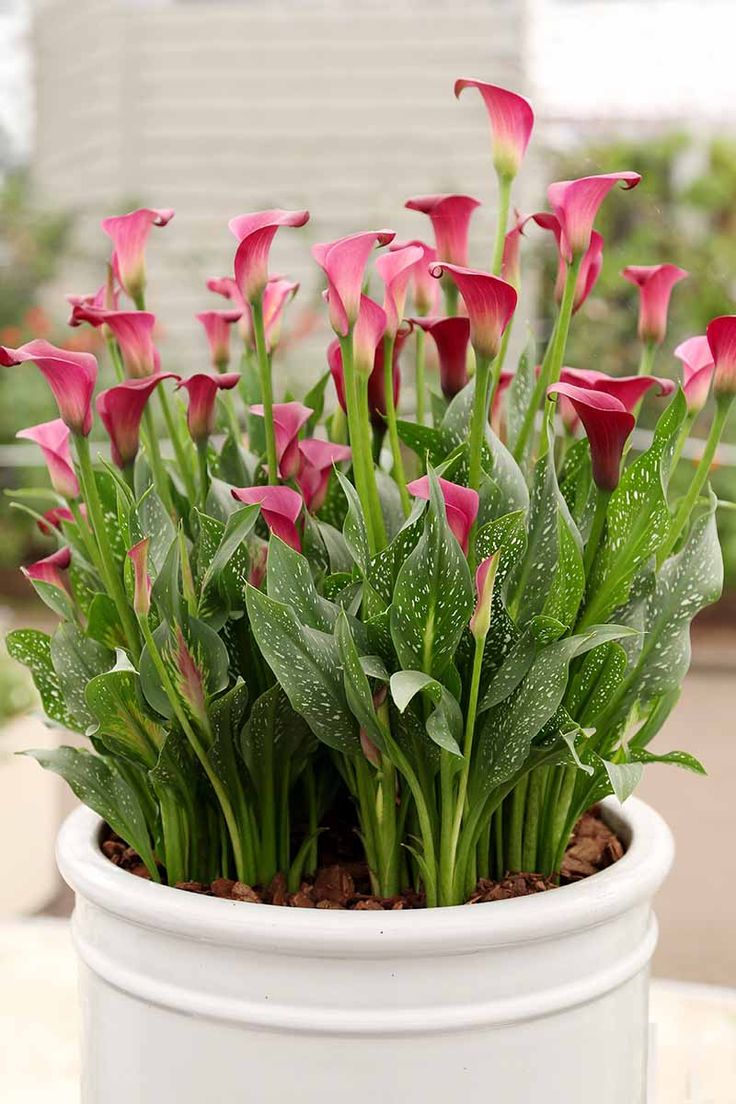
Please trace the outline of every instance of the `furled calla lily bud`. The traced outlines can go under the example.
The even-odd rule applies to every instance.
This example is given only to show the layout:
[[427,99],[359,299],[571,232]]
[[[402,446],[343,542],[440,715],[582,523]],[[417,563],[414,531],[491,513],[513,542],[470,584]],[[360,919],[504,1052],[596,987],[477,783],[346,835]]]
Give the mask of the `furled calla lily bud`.
[[307,210],[291,211],[273,209],[238,216],[229,221],[229,228],[239,242],[235,257],[234,268],[235,279],[245,300],[251,304],[261,297],[268,281],[268,263],[271,244],[278,229],[283,226],[302,227],[310,218]]
[[278,344],[280,338],[281,322],[286,304],[293,299],[299,289],[299,283],[280,277],[269,279],[264,292],[263,302],[264,328],[267,348],[270,353]]
[[593,479],[600,490],[611,493],[618,486],[624,446],[637,421],[620,400],[603,392],[590,390],[561,382],[548,387],[547,396],[563,395],[570,401],[583,424],[590,446]]
[[413,265],[410,280],[410,285],[415,312],[420,316],[430,315],[437,307],[439,302],[439,286],[431,276],[429,272],[429,265],[438,259],[436,249],[422,241],[417,239],[403,242],[392,242],[389,248],[390,252],[412,247],[419,248],[422,254],[418,261]]
[[232,310],[212,310],[199,313],[195,316],[204,328],[210,351],[211,362],[216,371],[223,372],[227,369],[230,359],[230,334],[232,325],[240,320],[243,312],[237,308]]
[[173,209],[154,209],[142,208],[125,215],[106,218],[101,221],[102,229],[113,242],[113,264],[118,280],[127,294],[135,301],[139,299],[145,287],[145,249],[150,232],[153,226],[165,227],[174,215]]
[[[475,490],[459,485],[440,477],[439,483],[445,505],[448,525],[466,555],[467,553],[470,534],[478,513],[479,503],[479,495]],[[424,476],[408,484],[407,489],[412,496],[429,501],[430,495],[429,476]]]
[[698,335],[685,340],[675,349],[674,354],[682,362],[683,372],[683,388],[689,412],[694,415],[701,411],[707,401],[715,370],[713,356],[706,335]]
[[386,316],[385,330],[389,337],[394,337],[404,317],[407,289],[416,264],[423,259],[423,252],[419,247],[407,246],[406,248],[387,252],[377,258],[375,267],[384,283],[385,289],[383,306]]
[[[573,314],[580,309],[594,288],[602,269],[604,240],[601,234],[593,230],[590,237],[590,242],[583,256],[578,272],[573,302]],[[558,268],[554,292],[556,303],[561,303],[566,280],[567,266],[562,250],[562,234],[559,218],[548,212],[538,212],[531,216],[537,225],[552,232],[558,248]]]
[[318,243],[312,247],[312,255],[327,277],[328,285],[328,302],[330,322],[338,336],[346,336],[357,321],[360,307],[365,268],[374,247],[389,244],[396,235],[390,230],[360,232],[329,243]]
[[71,563],[71,550],[67,547],[63,547],[54,553],[21,569],[23,574],[31,581],[48,584],[70,595],[71,591],[66,573]]
[[148,557],[150,541],[150,537],[145,537],[131,548],[127,554],[133,564],[134,574],[134,591],[133,608],[136,615],[144,617],[148,615],[150,608],[151,581],[148,572]]
[[516,308],[517,294],[513,287],[500,278],[478,271],[462,268],[452,264],[437,263],[431,267],[432,276],[439,278],[446,272],[457,286],[465,304],[470,322],[470,339],[478,356],[493,359],[498,352],[502,336]]
[[436,344],[439,362],[441,388],[445,397],[450,400],[465,387],[469,380],[467,360],[470,335],[470,323],[468,318],[463,316],[454,316],[432,321],[426,328]]
[[406,201],[405,207],[427,214],[430,218],[435,236],[436,249],[438,261],[466,267],[468,263],[468,240],[470,219],[474,210],[480,205],[480,201],[471,196],[458,194],[436,194],[414,197]]
[[301,551],[301,541],[296,525],[303,504],[300,494],[288,486],[274,486],[270,485],[231,489],[233,497],[246,504],[259,504],[263,518],[271,532],[297,551]]
[[658,396],[663,397],[671,395],[676,387],[672,380],[650,375],[623,376],[615,377],[599,371],[562,367],[560,377],[563,382],[584,388],[605,393],[619,400],[627,411],[633,412],[649,390],[656,387]]
[[168,378],[179,379],[174,373],[159,373],[145,378],[127,380],[100,393],[96,399],[97,410],[110,439],[112,460],[122,470],[135,461],[139,447],[140,425],[146,406],[151,394],[161,381]]
[[70,430],[61,418],[27,428],[18,432],[15,437],[32,441],[39,446],[46,463],[53,489],[65,498],[76,499],[80,492],[79,484],[74,469],[69,442]]
[[387,320],[386,312],[368,296],[362,295],[358,316],[354,329],[353,342],[354,366],[356,373],[362,376],[370,377],[374,369],[375,363],[376,351],[386,332]]
[[159,371],[160,357],[153,340],[153,334],[157,319],[153,313],[141,310],[131,311],[114,311],[82,306],[73,307],[70,325],[77,325],[85,321],[96,327],[107,325],[112,333],[119,347],[126,376],[130,379],[143,378]]
[[34,362],[46,379],[54,395],[61,418],[73,433],[85,436],[89,434],[92,424],[92,397],[97,377],[97,361],[93,354],[81,352],[74,352],[59,348],[42,339],[36,339],[16,349],[0,346],[0,365],[10,366],[28,362]]
[[214,375],[206,373],[196,373],[181,381],[177,387],[187,389],[188,396],[187,423],[191,438],[196,444],[204,441],[214,432],[217,390],[229,390],[236,386],[240,377],[239,372]]
[[491,126],[494,167],[500,176],[514,178],[518,172],[528,145],[534,124],[534,113],[531,105],[525,97],[503,88],[479,80],[462,78],[455,81],[454,92],[457,98],[465,88],[473,87],[479,90],[487,110]]
[[311,513],[317,513],[325,503],[329,486],[330,477],[335,464],[349,460],[352,454],[348,446],[314,438],[309,438],[298,443],[302,460],[301,467],[296,479],[307,510]]
[[641,341],[658,345],[663,343],[666,333],[669,302],[674,285],[689,275],[687,271],[672,264],[664,264],[653,266],[627,266],[620,274],[640,289],[640,304],[638,328],[638,334]]
[[[312,415],[312,410],[298,401],[273,404],[272,411],[279,475],[281,479],[287,480],[296,477],[301,465],[301,458],[299,450],[299,432]],[[251,414],[264,418],[264,406],[256,403],[250,407]]]
[[569,262],[585,253],[590,244],[594,221],[600,205],[613,187],[620,181],[626,190],[633,189],[641,180],[641,175],[630,170],[581,178],[576,180],[556,182],[549,185],[547,193],[548,201],[560,224],[561,236],[561,252],[565,260]]
[[736,394],[736,315],[719,316],[711,321],[707,328],[706,335],[715,365],[714,378],[714,393],[716,397]]
[[476,640],[484,640],[490,629],[494,583],[501,551],[497,552],[483,560],[476,570],[475,580],[477,597],[476,605],[469,624],[471,633]]

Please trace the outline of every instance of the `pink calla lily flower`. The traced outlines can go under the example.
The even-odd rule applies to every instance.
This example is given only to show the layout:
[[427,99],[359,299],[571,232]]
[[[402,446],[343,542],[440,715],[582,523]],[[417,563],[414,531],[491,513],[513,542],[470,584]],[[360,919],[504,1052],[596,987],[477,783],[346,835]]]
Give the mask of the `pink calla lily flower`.
[[389,244],[395,237],[394,232],[389,230],[360,232],[329,243],[318,243],[312,247],[312,255],[327,277],[328,285],[327,298],[331,325],[338,336],[346,336],[357,322],[360,307],[365,268],[374,247]]
[[613,187],[620,181],[627,191],[637,186],[641,179],[641,175],[630,170],[581,178],[576,180],[556,182],[549,185],[547,193],[548,202],[559,222],[561,233],[560,247],[563,258],[569,262],[585,253],[590,244],[594,221],[600,205]]
[[514,224],[505,236],[501,267],[501,278],[511,285],[518,291],[520,284],[520,256],[521,238],[524,232],[524,228],[533,216],[523,216],[515,209],[514,216]]
[[[479,504],[479,495],[475,490],[459,485],[440,477],[439,483],[445,505],[448,525],[466,555],[467,554],[470,534],[478,514]],[[413,497],[428,500],[430,496],[430,484],[428,475],[407,484],[407,489]]]
[[316,514],[326,501],[330,478],[334,465],[351,459],[352,452],[348,446],[314,438],[308,438],[298,443],[302,461],[301,467],[296,479],[308,512]]
[[61,418],[27,428],[18,432],[15,437],[32,441],[39,446],[46,463],[52,486],[56,493],[68,499],[77,499],[81,490],[74,470],[73,461],[69,443],[70,430]]
[[215,429],[215,415],[217,394],[219,390],[229,390],[236,386],[240,378],[240,373],[230,372],[217,375],[206,373],[196,373],[180,381],[177,389],[184,388],[188,394],[187,423],[191,439],[198,443],[205,442]]
[[583,424],[590,446],[593,478],[598,488],[610,494],[618,485],[624,446],[636,423],[634,415],[628,411],[620,400],[608,394],[579,387],[568,383],[561,382],[548,387],[547,396],[563,395],[569,400]]
[[71,550],[67,547],[63,547],[50,555],[21,569],[26,578],[34,582],[41,582],[55,587],[71,596],[71,591],[66,573],[71,563]]
[[614,377],[599,371],[562,367],[560,377],[563,382],[587,389],[602,392],[618,399],[627,411],[633,412],[649,390],[657,386],[659,397],[670,396],[674,392],[676,384],[671,380],[651,375],[622,376]]
[[296,523],[303,506],[302,498],[299,493],[289,487],[268,485],[232,489],[232,496],[245,504],[259,504],[263,518],[271,532],[297,551],[301,552],[301,542]]
[[[50,509],[44,512],[43,517],[36,522],[39,529],[44,536],[49,536],[53,529],[61,530],[62,523],[75,523],[75,518],[71,511],[68,507],[59,506]],[[82,503],[79,508],[81,515],[86,521],[87,515],[86,506]]]
[[683,388],[689,412],[694,415],[701,411],[707,401],[715,371],[715,366],[710,346],[706,335],[698,335],[685,340],[675,349],[674,354],[681,361],[683,370]]
[[[368,380],[368,403],[371,422],[375,429],[384,431],[386,410],[384,368],[384,351],[383,342],[379,339],[374,355],[373,369]],[[329,346],[327,352],[327,361],[333,380],[338,401],[343,411],[347,410],[346,403],[342,357],[339,341],[335,340]],[[408,326],[398,330],[394,344],[392,364],[392,374],[394,406],[398,408],[401,381],[399,361],[402,350],[412,328]]]
[[477,80],[461,78],[455,81],[454,92],[457,99],[465,88],[472,87],[478,89],[486,106],[491,126],[494,165],[499,175],[510,178],[515,177],[520,167],[530,139],[534,123],[534,113],[531,105],[525,97],[501,87]]
[[234,277],[226,276],[209,278],[206,282],[207,289],[232,302],[233,308],[241,312],[238,328],[244,343],[251,347],[255,346],[252,329],[252,318],[249,304],[245,300]]
[[153,340],[153,334],[157,319],[153,313],[141,310],[127,311],[113,311],[85,306],[77,306],[73,308],[70,324],[75,326],[85,321],[96,327],[108,325],[119,347],[126,376],[130,379],[143,378],[159,371],[160,363],[160,356]]
[[502,336],[516,308],[517,294],[513,287],[500,278],[478,271],[462,268],[453,264],[437,263],[431,267],[431,274],[439,279],[446,272],[458,288],[466,307],[469,319],[471,341],[478,356],[493,360],[498,352]]
[[219,372],[225,372],[230,360],[230,335],[232,325],[240,320],[243,312],[237,308],[232,310],[211,310],[199,313],[195,316],[197,320],[203,326],[209,347],[212,366]]
[[357,373],[364,376],[370,377],[375,368],[376,352],[382,341],[387,328],[387,314],[378,304],[367,296],[362,294],[358,316],[354,329],[353,342],[354,368]]
[[157,373],[151,376],[126,380],[100,393],[96,401],[97,410],[110,439],[112,460],[121,470],[133,463],[137,455],[139,447],[140,424],[148,401],[152,393],[161,381],[168,378],[179,379],[174,373]]
[[402,250],[411,246],[420,249],[422,254],[418,261],[413,266],[410,279],[410,285],[414,307],[417,314],[422,317],[430,315],[438,307],[440,294],[439,286],[431,276],[429,270],[429,265],[437,259],[437,252],[435,248],[418,239],[401,242],[392,242],[389,247],[390,252]]
[[132,562],[134,571],[134,588],[133,609],[137,616],[147,616],[150,610],[151,580],[148,573],[148,557],[150,541],[150,537],[145,537],[134,545],[126,554]]
[[[601,234],[593,230],[590,237],[590,241],[581,261],[577,277],[573,303],[573,313],[577,313],[593,290],[602,269],[604,240]],[[555,238],[559,255],[558,268],[554,292],[556,303],[560,303],[563,295],[567,272],[567,266],[562,250],[562,232],[559,220],[555,215],[547,212],[538,212],[531,216],[540,227],[551,231]]]
[[714,394],[718,397],[722,395],[732,395],[736,393],[736,315],[719,316],[711,321],[707,328],[706,335],[715,366],[714,375]]
[[102,220],[101,227],[113,243],[113,266],[118,279],[125,292],[135,301],[139,300],[145,287],[145,249],[151,229],[155,226],[164,227],[174,217],[173,209],[154,209],[142,208],[122,216],[109,217]]
[[[299,449],[299,432],[312,415],[312,410],[298,401],[273,404],[272,410],[279,474],[280,478],[286,480],[296,477],[302,464]],[[264,418],[265,413],[263,405],[255,404],[250,407],[251,414]]]
[[467,385],[469,379],[467,361],[470,336],[470,323],[468,318],[463,316],[453,316],[433,321],[426,329],[433,339],[437,348],[439,363],[441,389],[446,399],[451,399]]
[[270,249],[277,230],[282,226],[301,227],[309,220],[309,212],[305,210],[293,211],[273,209],[241,215],[229,221],[229,228],[239,242],[235,257],[234,268],[235,279],[245,300],[251,304],[261,297],[268,281],[268,264]]
[[626,266],[620,275],[640,289],[640,304],[638,328],[638,335],[642,342],[659,345],[665,340],[669,302],[674,286],[689,275],[687,271],[672,264],[664,264],[653,266]]
[[383,308],[386,316],[385,330],[389,337],[394,337],[404,317],[406,297],[409,283],[417,263],[423,260],[424,254],[422,249],[412,246],[408,246],[403,249],[390,250],[377,258],[375,267],[384,283],[385,289]]
[[274,277],[267,282],[263,297],[264,328],[268,352],[272,352],[279,342],[282,318],[285,306],[294,298],[299,289],[299,283],[280,277]]
[[73,433],[85,436],[89,434],[92,424],[92,397],[97,378],[97,362],[95,356],[89,353],[71,351],[57,347],[42,339],[36,339],[16,349],[0,346],[0,365],[11,366],[27,362],[35,363],[46,379],[56,400],[61,418]]
[[436,194],[413,197],[406,201],[405,208],[425,213],[430,217],[435,237],[437,261],[466,267],[468,263],[468,240],[470,219],[474,210],[481,205],[480,201],[469,195],[457,194]]
[[493,594],[496,572],[501,552],[497,552],[482,561],[477,568],[475,575],[475,583],[477,599],[474,611],[469,623],[471,634],[477,639],[484,639],[487,635],[490,628]]

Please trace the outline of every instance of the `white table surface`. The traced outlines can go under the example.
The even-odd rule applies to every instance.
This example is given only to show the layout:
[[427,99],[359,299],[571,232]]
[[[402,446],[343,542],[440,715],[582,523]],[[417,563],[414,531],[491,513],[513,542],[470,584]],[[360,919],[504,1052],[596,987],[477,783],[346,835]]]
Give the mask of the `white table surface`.
[[[10,1104],[79,1104],[77,1043],[76,974],[68,920],[42,918],[0,923],[0,1099]],[[651,1016],[654,1047],[650,1104],[736,1104],[736,991],[656,979],[651,986]]]

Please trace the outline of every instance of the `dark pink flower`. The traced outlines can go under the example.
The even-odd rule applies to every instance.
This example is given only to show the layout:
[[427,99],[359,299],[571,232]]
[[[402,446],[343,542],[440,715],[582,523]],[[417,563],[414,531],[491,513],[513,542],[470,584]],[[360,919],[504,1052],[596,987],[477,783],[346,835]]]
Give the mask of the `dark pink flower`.
[[620,400],[604,392],[585,389],[568,383],[561,382],[549,386],[547,396],[562,395],[569,400],[583,424],[590,446],[593,479],[601,490],[611,493],[619,483],[621,463],[624,446],[637,421]]
[[296,524],[303,505],[301,496],[289,486],[270,486],[270,485],[231,489],[233,497],[246,504],[259,504],[263,518],[271,532],[297,551],[301,551],[301,543]]
[[470,630],[476,640],[484,640],[490,628],[493,592],[500,552],[496,552],[481,562],[476,571],[475,580],[477,598],[475,608],[469,624]]
[[230,338],[231,326],[242,318],[242,311],[238,309],[231,310],[211,310],[199,313],[195,317],[203,326],[209,346],[212,365],[219,372],[224,372],[230,362]]
[[307,510],[311,513],[316,513],[323,506],[327,496],[330,478],[334,465],[349,460],[351,456],[351,449],[347,446],[314,438],[309,438],[299,442],[299,450],[302,459],[301,468],[296,478]]
[[406,201],[405,207],[427,214],[430,218],[435,236],[437,260],[465,267],[468,263],[468,240],[470,219],[474,210],[480,205],[480,201],[468,195],[452,194],[434,194],[414,197]]
[[497,386],[494,393],[491,405],[490,418],[491,426],[496,434],[500,436],[503,420],[503,396],[513,381],[515,372],[507,370],[502,370],[499,377]]
[[640,300],[638,334],[641,341],[647,343],[662,344],[666,334],[668,307],[674,285],[689,275],[687,271],[672,264],[663,264],[654,266],[626,266],[621,275],[640,289]]
[[134,591],[133,608],[136,615],[147,617],[150,609],[151,580],[148,574],[148,557],[150,541],[150,537],[145,537],[134,545],[127,554],[133,564],[134,574]]
[[24,575],[32,581],[44,583],[55,587],[71,595],[71,591],[66,574],[71,562],[71,553],[69,547],[63,547],[54,553],[21,569]]
[[[577,277],[573,303],[573,314],[580,309],[594,288],[602,269],[604,240],[601,234],[593,230],[590,237],[590,242],[581,261]],[[547,212],[539,212],[531,216],[540,227],[550,230],[554,235],[558,250],[558,269],[554,292],[557,304],[561,303],[567,274],[567,265],[562,252],[562,234],[558,217]]]
[[251,303],[259,299],[265,289],[268,279],[268,262],[271,245],[278,229],[283,226],[302,227],[309,219],[309,212],[305,210],[297,211],[286,211],[279,208],[241,215],[229,221],[229,227],[239,242],[235,257],[234,268],[235,279],[245,300]]
[[173,209],[151,209],[143,208],[122,216],[109,217],[102,220],[102,229],[111,238],[113,245],[113,264],[118,280],[128,295],[135,300],[139,298],[145,288],[145,249],[152,226],[165,226],[174,216]]
[[549,185],[547,193],[548,201],[560,224],[561,236],[561,253],[567,262],[585,253],[590,244],[594,221],[600,205],[619,180],[627,190],[633,189],[641,180],[641,175],[630,170],[581,178],[576,180],[556,182]]
[[698,335],[685,340],[675,349],[674,354],[682,362],[683,372],[683,390],[687,401],[688,409],[691,414],[698,414],[703,408],[707,400],[715,371],[715,366],[708,339],[705,335]]
[[659,397],[668,396],[675,391],[675,384],[671,380],[650,375],[621,376],[615,377],[599,371],[563,367],[559,378],[564,382],[580,387],[605,393],[619,400],[627,411],[633,412],[648,391],[657,386]]
[[[373,368],[368,380],[368,398],[369,412],[373,426],[381,430],[385,429],[385,416],[386,412],[384,366],[384,349],[383,342],[379,341],[375,349]],[[344,412],[347,408],[346,404],[342,356],[339,341],[335,340],[329,346],[327,352],[327,361],[333,380],[338,401]],[[398,330],[394,344],[392,367],[393,395],[394,405],[398,406],[401,384],[399,361],[403,347],[411,331],[411,326]]]
[[707,328],[706,335],[715,366],[714,375],[714,392],[716,396],[725,395],[732,395],[736,393],[736,315],[719,316],[711,321]]
[[470,322],[470,338],[477,355],[491,359],[498,353],[502,336],[514,312],[517,301],[517,293],[513,287],[500,278],[485,273],[459,267],[453,264],[437,263],[431,267],[432,276],[439,278],[446,272],[457,286],[465,304]]
[[119,347],[126,376],[131,379],[142,378],[158,372],[160,364],[160,357],[153,340],[153,334],[157,319],[153,313],[141,310],[125,311],[112,311],[86,306],[77,306],[73,308],[70,324],[77,325],[85,321],[96,327],[108,325]]
[[135,460],[139,447],[140,424],[148,401],[153,391],[162,380],[169,378],[180,379],[173,373],[158,373],[148,377],[126,380],[100,393],[96,399],[97,410],[110,439],[112,460],[119,467],[123,469]]
[[69,442],[70,430],[61,418],[27,428],[18,432],[16,437],[33,441],[39,446],[46,463],[53,489],[65,498],[76,499],[80,492],[79,484],[74,469]]
[[375,301],[362,294],[357,320],[355,324],[353,336],[353,351],[355,371],[361,375],[370,377],[374,369],[377,349],[383,340],[387,325],[387,314]]
[[432,336],[437,348],[439,363],[441,388],[446,398],[451,399],[468,384],[468,374],[467,361],[470,336],[470,323],[468,318],[463,316],[453,316],[432,321],[425,329]]
[[422,317],[430,314],[437,308],[439,301],[439,286],[429,273],[429,265],[438,259],[436,249],[420,240],[415,239],[410,241],[400,242],[393,241],[388,248],[390,252],[401,250],[410,247],[420,248],[422,254],[418,261],[413,266],[410,279],[410,284],[415,312]]
[[299,289],[299,283],[280,277],[274,277],[267,282],[263,297],[264,327],[267,347],[270,353],[277,345],[280,338],[281,322],[286,304],[293,299]]
[[518,172],[529,142],[534,123],[534,112],[528,100],[519,94],[479,80],[461,78],[455,81],[454,91],[457,98],[466,87],[478,88],[487,110],[491,126],[494,166],[500,175],[513,178]]
[[97,377],[97,360],[91,353],[74,352],[59,348],[42,339],[36,339],[16,349],[0,346],[0,364],[10,366],[28,362],[34,362],[47,380],[56,400],[61,418],[72,432],[86,436],[90,433],[92,422],[92,407],[91,402]]
[[239,373],[224,373],[217,375],[205,373],[196,373],[178,383],[178,388],[186,388],[188,395],[187,422],[190,435],[196,443],[204,442],[215,429],[215,409],[218,390],[233,389],[237,384],[240,377]]
[[408,246],[403,249],[390,250],[377,258],[375,267],[384,283],[385,290],[383,307],[386,315],[385,330],[390,337],[394,337],[404,317],[406,297],[409,283],[412,278],[417,263],[423,260],[424,252],[418,247]]
[[[71,510],[67,507],[55,507],[44,512],[43,516],[43,520],[39,519],[37,525],[42,534],[47,536],[51,533],[53,529],[60,530],[63,522],[71,523],[76,521]],[[87,519],[87,512],[84,504],[80,504],[80,512],[83,518]]]
[[[299,432],[312,415],[312,410],[299,402],[274,403],[272,409],[277,458],[280,478],[286,480],[294,478],[300,469],[301,461],[299,450]],[[264,418],[264,407],[260,404],[250,406],[250,413]]]
[[[478,513],[479,503],[479,495],[475,490],[459,485],[440,477],[439,482],[445,505],[448,524],[463,550],[467,554],[470,534]],[[426,500],[430,499],[430,485],[428,476],[424,476],[408,484],[407,489],[412,496]]]
[[365,269],[373,247],[385,245],[392,241],[395,235],[393,231],[380,230],[357,233],[329,243],[318,243],[312,247],[312,255],[326,275],[328,283],[327,298],[331,325],[339,336],[346,336],[357,320],[360,306]]

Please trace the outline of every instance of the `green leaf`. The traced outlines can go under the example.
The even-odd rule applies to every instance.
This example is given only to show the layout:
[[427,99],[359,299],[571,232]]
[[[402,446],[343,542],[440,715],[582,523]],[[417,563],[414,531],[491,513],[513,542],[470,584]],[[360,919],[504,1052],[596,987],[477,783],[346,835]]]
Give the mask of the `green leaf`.
[[88,636],[109,649],[125,648],[127,644],[116,606],[112,599],[105,593],[96,593],[93,598],[89,607],[86,632]]
[[585,436],[572,445],[567,452],[560,479],[560,489],[579,531],[587,538],[595,509],[596,489],[592,477],[592,468],[589,444]]
[[300,623],[326,633],[331,633],[340,610],[339,606],[320,596],[315,586],[309,564],[305,558],[275,535],[270,539],[267,569],[267,595],[275,601],[290,606]]
[[489,505],[492,515],[496,517],[519,510],[526,511],[529,505],[529,493],[524,475],[510,452],[491,428],[486,426],[485,441],[490,453],[490,468],[489,472],[493,489]]
[[115,652],[83,634],[76,626],[69,623],[58,626],[51,639],[50,652],[53,665],[58,677],[60,686],[70,713],[78,725],[85,728],[95,721],[88,708],[85,697],[86,686],[95,676],[112,668],[115,662]]
[[172,542],[176,536],[176,530],[169,514],[160,498],[151,486],[140,500],[132,517],[133,543],[145,537],[150,537],[149,554],[149,569],[153,579],[163,565]]
[[150,770],[155,766],[165,739],[165,733],[162,727],[145,712],[142,702],[142,693],[138,673],[130,670],[114,670],[96,676],[88,682],[85,691],[85,701],[90,712],[96,720],[86,734],[97,736],[112,753],[128,758]]
[[329,562],[329,569],[331,573],[350,572],[353,566],[353,559],[343,534],[331,524],[321,519],[315,519],[315,524],[326,549]]
[[606,760],[601,760],[602,765],[608,777],[613,792],[618,800],[622,803],[632,794],[640,782],[643,772],[643,766],[636,762],[626,762],[616,763]]
[[476,538],[476,560],[481,562],[500,550],[501,554],[496,572],[495,586],[500,587],[510,572],[523,558],[527,542],[524,511],[517,510],[490,521],[478,530]]
[[303,763],[316,746],[313,735],[303,718],[294,711],[287,696],[278,684],[263,693],[254,703],[248,720],[242,731],[241,752],[253,780],[257,796],[265,793],[259,782],[270,763],[276,777],[287,775],[293,780],[299,774]]
[[48,634],[34,629],[17,629],[6,636],[6,645],[9,655],[29,669],[40,696],[44,712],[49,719],[62,727],[77,731],[83,731],[86,726],[77,722],[70,714],[51,656],[51,639]]
[[348,510],[343,525],[343,535],[352,558],[365,575],[369,559],[369,546],[366,526],[361,503],[356,490],[347,478],[338,470],[336,475],[347,502]]
[[456,699],[441,683],[420,671],[404,670],[391,675],[390,688],[393,700],[400,713],[404,713],[415,696],[421,694],[426,696],[435,708],[426,721],[425,726],[427,733],[435,744],[457,757],[462,757],[461,744],[463,736],[463,721],[462,712]]
[[400,440],[417,455],[423,464],[428,455],[430,464],[437,467],[447,454],[446,442],[447,438],[441,430],[424,425],[399,419],[396,424]]
[[565,631],[565,625],[553,618],[538,617],[533,619],[515,642],[483,693],[478,704],[478,715],[494,707],[507,698],[516,688],[528,672],[536,656],[544,646],[559,638]]
[[632,748],[629,753],[632,762],[643,764],[658,763],[671,764],[701,775],[706,775],[706,770],[697,758],[686,752],[677,750],[662,754],[656,754],[645,748]]
[[372,741],[380,748],[384,748],[384,732],[376,713],[371,689],[352,635],[346,614],[343,610],[337,619],[335,627],[335,637],[343,669],[343,682],[347,703],[361,728],[365,730]]
[[[234,560],[236,553],[241,552],[236,565],[237,577],[242,594],[246,585],[249,559],[246,549],[241,547],[254,528],[260,509],[259,505],[248,505],[230,514],[224,526],[218,546],[207,567],[201,585],[203,595],[208,588]],[[200,524],[212,526],[213,519],[207,519],[206,515],[198,514]]]
[[49,608],[63,620],[67,622],[73,622],[75,618],[74,608],[70,597],[67,591],[56,585],[40,580],[30,579],[31,584],[39,597],[44,603]]
[[[193,658],[195,669],[208,699],[224,690],[229,684],[229,658],[226,646],[217,633],[203,621],[189,617],[180,627],[188,650]],[[139,668],[142,689],[147,702],[157,713],[168,719],[173,719],[174,707],[163,686],[147,644],[140,655]],[[187,672],[181,670],[177,657],[177,647],[174,626],[163,620],[151,635],[167,667],[182,702],[187,702],[186,692],[188,684]]]
[[515,450],[523,422],[529,406],[536,382],[536,350],[533,336],[530,332],[527,343],[511,382],[507,396],[506,409],[508,444],[511,451]]
[[416,547],[422,535],[423,527],[420,520],[426,509],[426,503],[422,500],[416,500],[409,517],[399,532],[390,543],[370,560],[367,571],[368,580],[375,591],[387,604],[391,602],[399,572],[410,554]]
[[305,407],[309,408],[312,412],[305,426],[304,433],[305,437],[312,437],[321,419],[324,410],[325,390],[332,374],[327,370],[317,381],[307,393],[304,398],[303,403]]
[[376,467],[375,475],[382,515],[388,541],[392,540],[402,528],[405,521],[405,517],[400,494],[398,487],[394,479],[381,469]]

